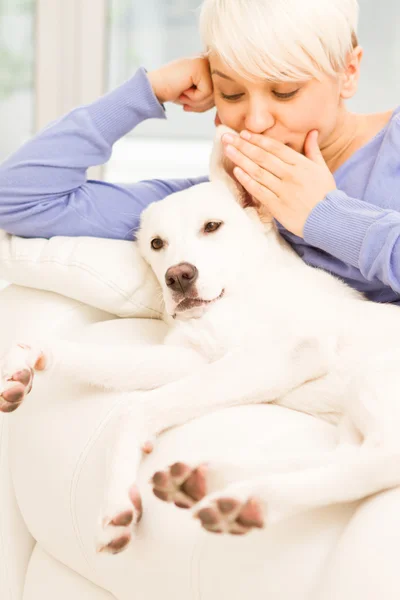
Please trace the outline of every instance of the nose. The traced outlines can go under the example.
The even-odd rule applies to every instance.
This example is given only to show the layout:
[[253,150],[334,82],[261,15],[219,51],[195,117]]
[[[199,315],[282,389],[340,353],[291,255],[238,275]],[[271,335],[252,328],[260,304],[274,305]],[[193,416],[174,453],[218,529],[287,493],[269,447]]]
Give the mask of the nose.
[[271,113],[267,105],[267,101],[264,99],[258,99],[257,102],[253,102],[249,107],[245,120],[245,128],[254,133],[261,134],[270,129],[275,125],[275,118]]
[[194,283],[198,277],[198,272],[197,268],[193,265],[188,263],[181,263],[181,264],[171,267],[167,270],[165,276],[165,280],[168,287],[173,290],[185,293]]

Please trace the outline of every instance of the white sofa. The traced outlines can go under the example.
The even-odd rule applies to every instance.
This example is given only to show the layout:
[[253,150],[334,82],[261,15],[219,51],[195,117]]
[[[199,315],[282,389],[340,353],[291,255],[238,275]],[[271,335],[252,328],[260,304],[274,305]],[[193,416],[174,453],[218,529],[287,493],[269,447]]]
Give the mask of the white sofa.
[[[101,392],[56,376],[36,375],[33,390],[18,411],[0,415],[0,600],[160,600],[295,600],[392,600],[400,598],[400,493],[398,489],[378,495],[358,505],[334,506],[304,514],[248,536],[219,536],[204,532],[188,512],[163,503],[153,496],[148,480],[155,471],[181,459],[228,458],[262,451],[313,449],[317,452],[335,446],[335,428],[301,413],[266,405],[238,407],[218,411],[161,435],[153,453],[143,460],[139,482],[144,502],[144,514],[130,549],[114,556],[95,553],[94,528],[104,483],[104,460],[118,394]],[[125,318],[53,292],[12,285],[0,292],[0,345],[1,355],[14,339],[26,340],[45,335],[105,343],[132,340],[143,344],[163,339],[164,325],[159,319]],[[0,277],[11,277],[13,264],[15,280],[21,280],[22,269],[28,282],[30,266],[36,268],[45,255],[42,245],[36,258],[30,244],[29,265],[16,264],[23,254],[2,246]],[[67,276],[63,282],[69,296],[79,296]],[[37,275],[38,288],[44,285]]]

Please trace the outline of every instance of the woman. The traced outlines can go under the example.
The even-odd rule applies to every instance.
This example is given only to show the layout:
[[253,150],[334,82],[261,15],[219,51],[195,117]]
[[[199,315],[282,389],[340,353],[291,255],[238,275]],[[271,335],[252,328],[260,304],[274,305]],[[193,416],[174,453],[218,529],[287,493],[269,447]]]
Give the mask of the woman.
[[398,192],[400,177],[400,108],[383,113],[363,115],[348,112],[344,102],[356,93],[363,53],[356,36],[358,12],[358,0],[231,0],[205,0],[202,7],[201,30],[208,57],[178,60],[148,74],[143,67],[125,84],[90,105],[78,108],[37,135],[4,163],[0,171],[0,227],[11,233],[27,237],[75,236],[84,235],[132,240],[142,210],[150,203],[207,178],[163,181],[155,180],[122,186],[96,181],[86,181],[86,169],[108,161],[115,142],[146,118],[167,118],[163,103],[178,102],[188,111],[203,112],[217,106],[216,123],[223,122],[241,135],[224,137],[226,153],[237,166],[235,176],[276,220],[281,233],[306,263],[331,271],[376,302],[400,302],[400,267],[399,252],[400,220]]

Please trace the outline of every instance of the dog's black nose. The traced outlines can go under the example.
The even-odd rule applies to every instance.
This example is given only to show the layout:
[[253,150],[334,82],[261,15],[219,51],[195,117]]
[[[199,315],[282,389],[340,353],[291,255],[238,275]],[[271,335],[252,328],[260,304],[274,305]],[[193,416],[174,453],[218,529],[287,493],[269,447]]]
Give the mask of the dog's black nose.
[[168,287],[172,290],[185,293],[192,286],[196,280],[198,276],[198,271],[196,267],[188,263],[182,263],[172,267],[170,267],[167,271],[165,275],[165,280]]

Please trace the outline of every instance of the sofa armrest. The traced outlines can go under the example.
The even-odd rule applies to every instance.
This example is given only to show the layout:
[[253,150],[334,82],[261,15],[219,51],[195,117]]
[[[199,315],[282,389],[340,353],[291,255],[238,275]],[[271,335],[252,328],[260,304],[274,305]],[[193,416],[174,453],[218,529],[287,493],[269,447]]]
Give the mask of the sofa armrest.
[[10,431],[8,415],[0,414],[0,538],[0,599],[5,600],[22,600],[26,574],[29,562],[35,543],[21,515],[16,498],[12,480],[9,456],[9,439]]
[[[54,293],[13,285],[0,290],[0,357],[15,339],[28,341],[32,338],[58,336],[68,338],[86,325],[115,318],[115,316],[79,302]],[[0,413],[0,600],[22,600],[26,572],[35,541],[28,530],[19,510],[10,470],[10,436],[12,431],[10,415]]]

